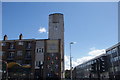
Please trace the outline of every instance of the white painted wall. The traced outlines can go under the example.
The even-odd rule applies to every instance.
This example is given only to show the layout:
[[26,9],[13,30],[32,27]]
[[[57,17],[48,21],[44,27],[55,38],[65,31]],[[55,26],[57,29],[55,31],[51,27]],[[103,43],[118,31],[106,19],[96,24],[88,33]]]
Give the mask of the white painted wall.
[[[39,68],[40,67],[36,66],[36,61],[39,65],[39,62],[43,62],[44,60],[44,40],[40,40],[42,41],[36,41],[36,45],[35,56],[35,69]],[[41,49],[42,49],[43,49],[43,53],[42,51],[37,51]]]

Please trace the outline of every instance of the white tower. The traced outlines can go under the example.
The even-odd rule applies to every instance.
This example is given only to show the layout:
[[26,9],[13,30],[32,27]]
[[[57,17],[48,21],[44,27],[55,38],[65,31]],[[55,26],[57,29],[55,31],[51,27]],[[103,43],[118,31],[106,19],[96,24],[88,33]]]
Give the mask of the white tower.
[[55,14],[50,14],[49,17],[49,38],[50,40],[55,39],[60,39],[61,41],[61,78],[64,78],[64,19],[63,14],[59,13],[53,13]]
[[64,42],[64,21],[63,14],[59,13],[54,13],[56,14],[50,14],[49,17],[49,39],[61,39],[63,44]]

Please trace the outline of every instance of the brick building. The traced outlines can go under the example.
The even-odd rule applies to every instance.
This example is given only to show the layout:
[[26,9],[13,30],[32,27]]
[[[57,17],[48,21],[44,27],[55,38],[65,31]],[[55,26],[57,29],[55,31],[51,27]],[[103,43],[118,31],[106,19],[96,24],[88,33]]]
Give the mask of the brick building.
[[[8,38],[6,34],[1,42],[2,50],[2,60],[7,62],[8,65],[7,70],[8,73],[6,74],[8,78],[16,79],[17,78],[19,80],[28,78],[32,80],[35,79],[42,79],[46,80],[51,79],[60,79],[64,78],[64,25],[63,14],[59,13],[54,13],[56,14],[50,14],[49,17],[49,35],[48,39],[23,39],[23,35],[21,34],[19,35],[19,39],[13,40],[8,40]],[[3,76],[4,78],[4,75]]]

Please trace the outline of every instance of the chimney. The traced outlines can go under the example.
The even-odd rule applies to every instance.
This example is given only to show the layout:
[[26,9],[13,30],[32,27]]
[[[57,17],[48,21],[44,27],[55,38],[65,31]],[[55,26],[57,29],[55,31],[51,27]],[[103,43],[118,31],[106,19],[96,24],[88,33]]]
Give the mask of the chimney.
[[8,40],[8,39],[7,35],[4,35],[4,40],[3,38],[4,42],[6,40]]
[[22,40],[23,36],[21,33],[19,36],[19,40]]

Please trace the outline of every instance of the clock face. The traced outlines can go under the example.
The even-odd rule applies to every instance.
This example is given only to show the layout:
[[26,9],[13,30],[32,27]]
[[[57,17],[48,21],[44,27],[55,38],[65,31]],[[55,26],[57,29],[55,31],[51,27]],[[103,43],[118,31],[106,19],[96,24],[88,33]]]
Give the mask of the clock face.
[[47,53],[58,53],[59,51],[59,41],[57,40],[48,40],[47,43]]

